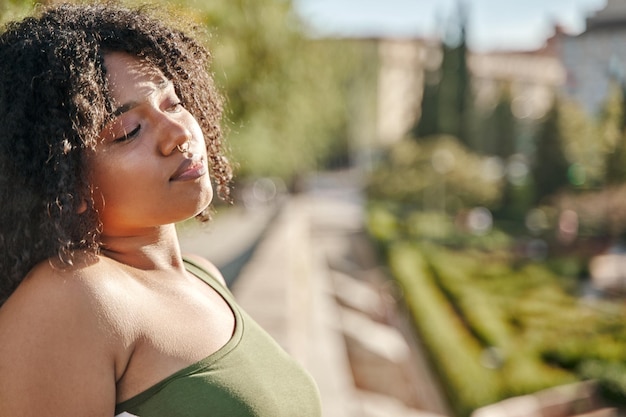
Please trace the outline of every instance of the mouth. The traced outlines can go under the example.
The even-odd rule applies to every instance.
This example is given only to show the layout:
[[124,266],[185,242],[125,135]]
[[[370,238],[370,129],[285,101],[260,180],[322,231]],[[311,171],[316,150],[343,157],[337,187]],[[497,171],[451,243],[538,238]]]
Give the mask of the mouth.
[[184,159],[181,163],[178,168],[170,178],[170,182],[175,181],[186,181],[198,179],[207,173],[207,169],[202,159]]

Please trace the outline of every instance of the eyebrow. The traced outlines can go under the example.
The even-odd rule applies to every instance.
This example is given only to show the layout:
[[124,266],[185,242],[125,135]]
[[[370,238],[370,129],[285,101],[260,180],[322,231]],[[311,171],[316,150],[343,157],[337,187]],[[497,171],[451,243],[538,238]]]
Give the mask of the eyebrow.
[[112,112],[111,116],[114,117],[120,116],[120,115],[125,113],[131,110],[139,105],[139,102],[135,101],[131,101],[131,102],[125,104],[119,107]]
[[[142,103],[139,101],[131,101],[124,104],[114,110],[111,114],[113,118],[121,115],[127,112],[140,105]],[[164,79],[159,82],[156,85],[158,91],[163,91],[167,89],[172,83],[169,79]],[[153,93],[151,92],[149,95]]]

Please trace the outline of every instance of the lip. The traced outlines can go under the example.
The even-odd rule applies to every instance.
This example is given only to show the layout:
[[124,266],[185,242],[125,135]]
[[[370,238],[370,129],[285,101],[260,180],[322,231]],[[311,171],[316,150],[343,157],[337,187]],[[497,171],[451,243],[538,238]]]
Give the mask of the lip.
[[207,169],[205,165],[201,159],[191,159],[185,158],[180,164],[178,168],[170,178],[170,181],[186,181],[198,179],[207,173]]

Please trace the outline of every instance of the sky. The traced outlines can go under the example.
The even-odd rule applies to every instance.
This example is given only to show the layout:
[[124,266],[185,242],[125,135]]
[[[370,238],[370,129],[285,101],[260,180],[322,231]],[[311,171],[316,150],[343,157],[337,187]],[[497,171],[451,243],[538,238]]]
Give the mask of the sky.
[[[295,10],[310,28],[313,36],[340,36],[437,37],[441,35],[442,29],[454,14],[459,0],[293,0]],[[469,47],[477,51],[500,50],[526,50],[540,48],[547,38],[554,33],[554,26],[556,22],[574,35],[584,30],[586,17],[605,6],[607,0],[462,0],[467,4],[468,14],[467,38]]]

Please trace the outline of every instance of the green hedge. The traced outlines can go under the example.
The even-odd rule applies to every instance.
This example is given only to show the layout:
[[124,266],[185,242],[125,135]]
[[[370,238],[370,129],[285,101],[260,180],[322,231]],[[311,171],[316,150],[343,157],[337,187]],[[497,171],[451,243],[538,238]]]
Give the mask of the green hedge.
[[393,274],[397,279],[404,293],[404,298],[435,365],[445,386],[451,405],[457,414],[463,416],[468,415],[473,409],[493,402],[500,398],[499,388],[500,384],[498,374],[482,365],[481,360],[483,349],[468,330],[433,280],[427,263],[421,255],[418,248],[409,244],[396,244],[389,250],[389,265]]
[[[573,337],[573,327],[580,331],[598,322],[583,319],[591,310],[575,314],[577,308],[572,299],[554,284],[555,278],[547,270],[531,266],[514,270],[498,261],[489,260],[474,253],[466,254],[431,245],[397,242],[388,248],[388,261],[391,272],[400,285],[417,329],[425,344],[444,384],[452,407],[458,416],[467,416],[477,408],[513,396],[531,393],[546,388],[572,382],[583,378],[576,370],[556,365],[558,361],[548,359],[547,352],[555,348],[563,337]],[[588,339],[577,338],[577,343],[585,344]]]
[[626,405],[626,380],[618,370],[626,370],[626,307],[623,303],[599,300],[587,300],[579,296],[580,286],[575,275],[561,272],[573,269],[568,266],[555,269],[555,259],[548,259],[543,262],[525,260],[507,246],[510,239],[497,237],[498,245],[484,244],[500,234],[494,230],[488,235],[468,237],[454,227],[452,221],[437,213],[407,212],[392,204],[371,204],[368,219],[370,234],[379,246],[394,278],[399,284],[416,327],[445,386],[452,407],[458,416],[467,416],[476,408],[513,396],[532,393],[542,389],[586,379],[596,379],[608,398]]

